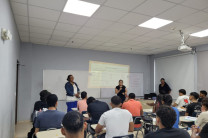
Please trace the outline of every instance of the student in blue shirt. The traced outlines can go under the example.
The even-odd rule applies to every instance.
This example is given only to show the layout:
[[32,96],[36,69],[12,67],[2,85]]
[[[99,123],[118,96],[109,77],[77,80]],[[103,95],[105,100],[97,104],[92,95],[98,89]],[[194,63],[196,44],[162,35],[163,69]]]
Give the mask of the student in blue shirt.
[[[171,106],[172,104],[172,96],[168,94],[164,94],[162,100],[162,104],[164,105]],[[172,107],[172,108],[176,113],[176,120],[173,126],[173,128],[179,128],[178,123],[179,125],[179,119],[180,115],[178,109],[176,107]]]
[[67,112],[72,111],[72,108],[77,108],[77,101],[79,100],[80,96],[80,90],[77,84],[77,83],[74,82],[74,78],[73,75],[68,75],[67,80],[68,81],[65,85],[66,95]]
[[38,115],[34,125],[35,127],[35,134],[40,131],[44,131],[52,128],[59,129],[62,127],[61,125],[63,118],[65,115],[65,113],[63,112],[57,111],[57,107],[58,103],[57,104],[58,98],[55,94],[52,94],[48,96],[47,99],[48,110],[44,112],[41,112],[40,115]]

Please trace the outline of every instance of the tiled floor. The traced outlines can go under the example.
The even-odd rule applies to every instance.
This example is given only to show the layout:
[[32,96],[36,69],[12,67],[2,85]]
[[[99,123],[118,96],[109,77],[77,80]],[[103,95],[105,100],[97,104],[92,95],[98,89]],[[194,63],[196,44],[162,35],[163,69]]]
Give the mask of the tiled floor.
[[20,122],[22,123],[18,123],[15,127],[15,138],[27,138],[27,134],[30,130],[32,127],[32,123],[30,122]]
[[[18,123],[15,128],[16,128],[15,133],[15,138],[27,138],[27,134],[30,130],[32,127],[32,123],[30,122],[20,122],[22,123]],[[142,134],[141,133],[140,131],[138,137],[139,138],[143,138]],[[136,132],[133,133],[136,135]]]

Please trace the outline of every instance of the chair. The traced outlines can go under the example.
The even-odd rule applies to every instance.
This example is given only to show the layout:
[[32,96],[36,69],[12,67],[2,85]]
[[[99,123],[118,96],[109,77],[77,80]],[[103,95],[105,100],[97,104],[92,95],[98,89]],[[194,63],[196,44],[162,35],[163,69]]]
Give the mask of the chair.
[[112,138],[134,138],[134,135],[132,134],[128,134],[130,135],[118,136]]
[[153,118],[152,120],[151,116],[145,116],[141,119],[143,119],[143,125],[145,134],[150,133],[148,132],[153,132]]
[[141,120],[143,119],[139,116],[135,116],[133,117],[134,123],[134,124],[139,125],[137,124],[141,124],[141,127],[137,128],[134,128],[134,131],[137,131],[136,136],[136,138],[137,138],[139,130],[140,132],[141,130],[143,136],[143,131],[142,130],[143,126]]
[[89,133],[87,137],[89,138],[90,136],[94,138],[95,132],[95,130],[91,128],[91,124],[89,123],[88,122],[87,129],[87,133]]

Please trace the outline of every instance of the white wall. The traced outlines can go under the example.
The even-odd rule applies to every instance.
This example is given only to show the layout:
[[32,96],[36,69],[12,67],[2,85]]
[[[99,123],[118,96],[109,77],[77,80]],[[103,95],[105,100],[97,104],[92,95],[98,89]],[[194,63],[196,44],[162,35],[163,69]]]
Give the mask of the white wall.
[[13,36],[13,40],[11,41],[5,41],[4,43],[2,39],[0,39],[0,91],[1,95],[0,100],[0,138],[14,138],[15,120],[15,107],[16,79],[16,64],[19,54],[19,47],[20,41],[19,43],[19,38],[14,21],[12,12],[10,6],[9,0],[0,0],[0,28],[5,28],[9,29]]
[[[168,52],[155,55],[151,55],[150,58],[150,91],[154,92],[154,74],[155,76],[154,71],[154,60],[157,58],[163,57],[176,55],[181,54],[183,54],[183,52],[175,51],[172,51]],[[197,60],[198,55],[197,57],[197,53],[204,51],[208,51],[208,44],[206,45],[202,45],[194,47],[195,49],[196,47],[196,58]],[[197,73],[198,67],[197,69],[198,65],[197,67],[197,61],[196,59],[195,62],[195,69],[196,73],[195,71],[196,77],[195,82],[194,86],[195,84],[195,88],[197,88],[197,82],[198,84],[197,80],[198,78]],[[206,89],[204,88],[199,88],[202,89]],[[208,80],[204,80],[205,82]],[[159,79],[158,81],[160,81]]]
[[120,64],[125,64],[130,65],[130,72],[140,72],[144,73],[144,93],[149,93],[149,81],[150,75],[149,68],[150,70],[149,58],[148,56],[128,54],[117,53],[109,52],[105,52],[89,50],[73,49],[74,48],[55,47],[49,46],[35,45],[28,43],[23,43],[21,46],[21,55],[20,59],[21,63],[25,65],[20,68],[20,80],[19,101],[18,105],[19,109],[18,114],[18,121],[26,120],[30,120],[30,115],[33,109],[34,102],[39,100],[39,93],[42,89],[43,80],[43,69],[51,69],[76,70],[89,71],[89,60],[92,60],[104,62],[108,62]]

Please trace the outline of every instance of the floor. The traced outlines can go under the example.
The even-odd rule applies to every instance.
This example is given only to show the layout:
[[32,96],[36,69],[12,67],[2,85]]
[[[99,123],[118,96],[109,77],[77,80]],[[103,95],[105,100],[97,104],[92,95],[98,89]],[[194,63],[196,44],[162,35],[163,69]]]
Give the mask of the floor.
[[19,122],[21,123],[17,123],[17,125],[15,127],[15,138],[27,138],[27,134],[30,130],[32,127],[32,123],[30,122]]
[[[15,138],[27,138],[27,134],[30,130],[32,127],[32,123],[30,122],[20,122],[22,123],[18,123],[15,127]],[[141,131],[140,133],[139,131],[138,138],[143,138]],[[134,132],[134,133],[136,137],[136,132]]]

